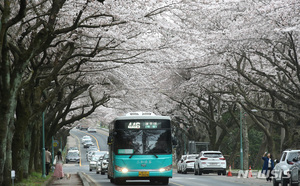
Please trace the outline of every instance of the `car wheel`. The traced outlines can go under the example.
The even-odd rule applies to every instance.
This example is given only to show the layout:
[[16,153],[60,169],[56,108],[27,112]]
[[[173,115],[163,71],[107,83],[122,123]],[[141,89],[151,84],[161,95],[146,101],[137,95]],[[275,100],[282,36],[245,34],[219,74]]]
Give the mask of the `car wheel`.
[[273,179],[273,186],[279,186],[279,181],[278,183],[274,177]]
[[89,171],[92,171],[92,169],[89,169]]
[[287,179],[282,176],[281,179],[281,186],[287,186],[288,184],[288,179]]
[[224,169],[222,173],[224,175],[226,175],[226,169]]
[[105,172],[101,172],[101,175],[105,175]]
[[201,172],[198,168],[198,171],[199,175],[202,175],[202,170]]
[[96,173],[99,174],[98,170]]
[[198,175],[198,173],[196,167],[194,167],[194,175]]
[[221,172],[216,173],[219,175],[221,175]]

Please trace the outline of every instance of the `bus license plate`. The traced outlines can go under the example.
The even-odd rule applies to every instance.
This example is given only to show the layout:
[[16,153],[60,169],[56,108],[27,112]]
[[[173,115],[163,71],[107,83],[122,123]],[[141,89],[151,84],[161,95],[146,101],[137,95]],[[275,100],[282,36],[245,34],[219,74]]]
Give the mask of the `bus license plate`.
[[149,177],[149,171],[140,171],[139,173],[139,177]]

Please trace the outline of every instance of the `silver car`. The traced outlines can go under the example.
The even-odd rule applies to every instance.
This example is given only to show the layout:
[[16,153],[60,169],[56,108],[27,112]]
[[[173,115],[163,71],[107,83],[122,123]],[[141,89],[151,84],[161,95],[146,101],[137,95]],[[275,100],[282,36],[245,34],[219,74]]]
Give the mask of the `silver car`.
[[106,174],[104,173],[107,172],[108,168],[109,158],[109,153],[107,153],[102,157],[101,157],[96,166],[96,172],[98,175],[101,171],[101,175],[102,175]]

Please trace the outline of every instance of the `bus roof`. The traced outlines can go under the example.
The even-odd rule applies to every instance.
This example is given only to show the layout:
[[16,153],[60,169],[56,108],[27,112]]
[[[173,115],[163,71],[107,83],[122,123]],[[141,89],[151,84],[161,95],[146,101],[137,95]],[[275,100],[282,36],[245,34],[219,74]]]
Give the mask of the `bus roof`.
[[170,120],[172,119],[168,116],[152,115],[131,115],[129,116],[121,116],[116,118],[115,121],[118,120],[142,120],[147,119],[145,120],[150,119],[157,119],[166,120]]

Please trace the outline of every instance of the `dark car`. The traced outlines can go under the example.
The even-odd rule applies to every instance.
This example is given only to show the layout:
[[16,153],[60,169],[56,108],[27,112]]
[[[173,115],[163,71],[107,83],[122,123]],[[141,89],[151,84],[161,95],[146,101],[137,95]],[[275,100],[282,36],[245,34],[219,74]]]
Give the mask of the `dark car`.
[[289,172],[290,174],[290,180],[289,182],[291,186],[296,186],[300,185],[300,152],[299,155],[297,158],[293,159],[293,163],[292,167],[291,167]]
[[75,162],[79,163],[80,161],[80,157],[78,153],[76,152],[69,152],[66,157],[66,163],[71,162]]

